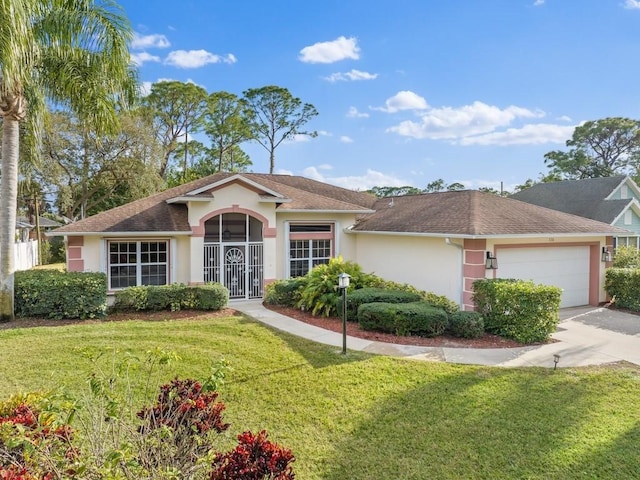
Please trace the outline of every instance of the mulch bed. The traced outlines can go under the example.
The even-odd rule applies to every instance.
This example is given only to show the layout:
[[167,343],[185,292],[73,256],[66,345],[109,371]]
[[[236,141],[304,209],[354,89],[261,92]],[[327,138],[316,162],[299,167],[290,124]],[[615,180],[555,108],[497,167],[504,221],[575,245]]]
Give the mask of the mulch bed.
[[[444,335],[433,338],[429,338],[413,336],[400,336],[384,333],[362,330],[356,322],[347,322],[347,335],[374,341],[406,345],[422,346],[466,348],[509,348],[525,346],[515,341],[487,333],[482,337],[475,339],[463,339]],[[342,319],[335,317],[322,317],[312,315],[308,312],[289,307],[283,307],[264,304],[265,308],[313,325],[336,332],[342,333]]]

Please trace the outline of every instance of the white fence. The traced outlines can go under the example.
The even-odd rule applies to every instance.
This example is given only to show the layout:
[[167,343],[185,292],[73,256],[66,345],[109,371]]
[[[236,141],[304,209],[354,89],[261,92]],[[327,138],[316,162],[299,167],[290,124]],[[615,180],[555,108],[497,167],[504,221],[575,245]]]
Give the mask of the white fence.
[[30,240],[25,242],[19,242],[14,244],[14,252],[15,270],[26,270],[38,265],[38,244],[37,240]]

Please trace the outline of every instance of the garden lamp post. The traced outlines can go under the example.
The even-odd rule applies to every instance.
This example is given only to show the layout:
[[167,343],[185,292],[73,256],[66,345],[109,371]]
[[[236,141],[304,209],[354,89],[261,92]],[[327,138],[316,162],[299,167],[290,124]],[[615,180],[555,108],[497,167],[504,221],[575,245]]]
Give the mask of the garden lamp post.
[[346,345],[347,331],[346,324],[347,320],[346,307],[346,293],[350,283],[350,275],[343,272],[338,277],[338,284],[339,288],[342,292],[342,321],[343,345],[342,354],[346,354],[347,347]]

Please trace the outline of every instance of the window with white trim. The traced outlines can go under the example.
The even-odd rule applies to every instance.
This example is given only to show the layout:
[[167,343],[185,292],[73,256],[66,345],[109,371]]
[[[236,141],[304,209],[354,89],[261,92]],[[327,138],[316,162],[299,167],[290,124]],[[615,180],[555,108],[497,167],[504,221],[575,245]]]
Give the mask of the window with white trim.
[[333,255],[333,224],[301,224],[291,223],[289,227],[289,277],[297,277],[306,275],[314,266],[321,264],[327,264]]
[[166,285],[168,281],[168,241],[130,241],[126,242],[118,241],[110,241],[108,246],[109,256],[108,263],[109,281],[109,289],[114,290],[133,286],[148,285]]

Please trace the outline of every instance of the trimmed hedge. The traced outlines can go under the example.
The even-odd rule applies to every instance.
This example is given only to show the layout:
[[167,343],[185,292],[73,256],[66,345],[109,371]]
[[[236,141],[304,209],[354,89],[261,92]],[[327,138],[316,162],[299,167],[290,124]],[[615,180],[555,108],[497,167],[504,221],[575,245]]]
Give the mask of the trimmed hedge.
[[634,268],[608,268],[605,272],[605,289],[607,293],[612,299],[616,306],[629,309],[635,311],[640,311],[640,269]]
[[479,312],[471,311],[458,311],[449,315],[449,323],[448,330],[453,336],[461,338],[478,338],[483,336],[485,332],[484,325],[484,320],[482,316]]
[[291,307],[295,307],[301,299],[302,291],[306,285],[306,277],[299,277],[285,280],[278,280],[270,283],[265,286],[264,299],[265,304],[276,305]]
[[359,307],[357,316],[361,329],[380,331],[405,336],[412,336],[435,337],[443,334],[448,326],[448,316],[442,308],[434,307],[424,302],[404,303],[378,303],[365,303]]
[[160,286],[147,286],[131,287],[115,292],[114,310],[166,310],[177,311],[182,309],[207,310],[220,310],[228,304],[229,296],[228,290],[219,283],[211,283],[205,285],[189,286],[182,284],[175,284]]
[[79,272],[64,272],[57,270],[40,269],[15,272],[14,289],[14,306],[16,317],[43,317],[57,319],[76,319],[98,318],[105,316],[107,307],[107,281],[105,273]]
[[484,316],[486,331],[524,343],[530,343],[546,341],[556,330],[559,320],[559,312],[562,290],[558,287],[535,284],[533,282],[513,279],[482,279],[474,281],[473,288],[473,299],[477,311]]
[[[348,293],[346,300],[347,319],[356,322],[359,307],[364,304],[377,302],[378,303],[408,303],[420,301],[422,297],[421,293],[408,291],[394,290],[389,290],[381,288],[375,288],[370,287],[358,289]],[[338,311],[342,312],[342,297],[338,304]]]

